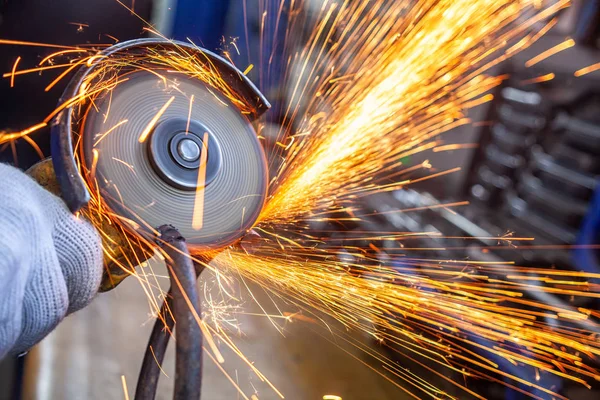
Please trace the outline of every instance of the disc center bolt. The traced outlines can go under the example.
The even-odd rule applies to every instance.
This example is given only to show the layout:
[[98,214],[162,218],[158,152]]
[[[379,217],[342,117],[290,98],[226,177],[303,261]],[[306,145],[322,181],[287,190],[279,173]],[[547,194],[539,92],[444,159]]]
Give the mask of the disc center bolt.
[[[195,120],[190,120],[183,118],[169,118],[157,124],[150,137],[147,148],[149,160],[153,168],[162,179],[173,187],[183,190],[196,190],[198,186],[198,175],[201,167],[200,162],[204,151],[206,158],[204,168],[205,176],[204,185],[206,186],[212,182],[220,171],[223,158],[218,140],[205,125]],[[206,136],[206,143],[203,142]]]
[[180,157],[184,160],[188,162],[192,162],[197,160],[200,156],[200,148],[198,144],[194,141],[190,139],[185,138],[178,142],[177,151]]

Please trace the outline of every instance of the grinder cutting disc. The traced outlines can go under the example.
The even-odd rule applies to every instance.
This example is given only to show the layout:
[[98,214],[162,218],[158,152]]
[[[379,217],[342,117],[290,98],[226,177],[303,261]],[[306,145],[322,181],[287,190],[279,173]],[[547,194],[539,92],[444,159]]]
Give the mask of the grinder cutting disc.
[[[104,200],[116,214],[134,221],[145,231],[164,224],[173,224],[191,245],[204,248],[216,248],[228,245],[241,236],[256,220],[265,200],[267,184],[267,169],[263,150],[249,121],[227,98],[210,89],[201,81],[178,74],[166,74],[175,84],[165,86],[165,82],[152,73],[137,72],[128,76],[128,80],[117,86],[112,92],[97,99],[87,113],[82,129],[84,160],[88,170],[93,170]],[[156,123],[151,122],[168,102],[168,105]],[[146,137],[142,134],[148,126],[153,126]]]

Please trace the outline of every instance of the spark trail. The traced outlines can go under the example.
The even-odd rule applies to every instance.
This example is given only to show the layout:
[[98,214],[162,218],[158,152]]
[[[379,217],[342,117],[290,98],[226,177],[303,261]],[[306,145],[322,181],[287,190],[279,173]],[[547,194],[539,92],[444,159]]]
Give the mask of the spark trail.
[[[559,2],[529,18],[522,19],[533,9],[528,1],[461,0],[438,1],[358,2],[358,6],[343,1],[338,11],[335,3],[324,1],[321,19],[310,42],[298,57],[302,62],[300,76],[291,83],[294,97],[314,98],[308,108],[314,114],[297,117],[298,108],[288,107],[286,118],[300,118],[301,124],[295,142],[282,130],[280,138],[290,144],[273,185],[272,196],[260,218],[266,222],[293,223],[299,216],[331,207],[335,203],[353,202],[351,197],[359,192],[378,190],[376,179],[405,154],[444,131],[469,122],[465,111],[492,98],[483,95],[506,77],[484,76],[483,72],[531,42],[535,35],[525,33],[529,27],[568,5],[567,1]],[[333,110],[319,117],[318,111],[327,102]],[[341,72],[348,80],[339,82]]]

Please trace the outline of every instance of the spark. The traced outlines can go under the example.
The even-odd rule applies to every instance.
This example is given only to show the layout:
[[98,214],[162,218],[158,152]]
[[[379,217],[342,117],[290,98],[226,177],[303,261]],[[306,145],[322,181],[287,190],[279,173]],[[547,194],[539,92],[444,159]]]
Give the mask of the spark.
[[69,67],[72,64],[62,64],[58,65],[52,65],[41,67],[32,68],[18,71],[4,73],[2,78],[13,77],[19,75],[27,74],[29,73],[36,72],[40,72],[52,69]]
[[109,34],[104,33],[103,35],[106,36],[112,40],[116,43],[120,42],[119,41],[117,38]]
[[82,49],[69,49],[67,50],[59,51],[51,54],[42,59],[39,64],[40,66],[58,56],[66,54],[75,53],[88,52],[88,50]]
[[23,138],[36,152],[41,160],[43,160],[45,158],[43,153],[42,151],[35,141],[28,136],[23,136]]
[[15,73],[17,66],[21,59],[21,58],[22,57],[18,56],[13,65],[10,77],[10,86],[11,88],[14,87],[14,81]]
[[96,61],[107,57],[107,56],[101,54],[97,54],[93,56],[92,56],[87,59],[86,64],[89,67],[91,67]]
[[192,226],[195,230],[199,230],[203,227],[204,211],[205,178],[206,176],[207,153],[209,136],[206,131],[203,135],[199,169],[198,171],[197,186],[195,197],[192,221]]
[[189,103],[188,116],[186,124],[186,131],[185,129],[186,134],[189,133],[189,127],[191,119],[192,108],[195,96],[193,95],[191,95]]
[[572,39],[567,39],[561,43],[543,52],[527,61],[525,64],[526,67],[530,67],[558,53],[574,46],[576,42]]
[[77,26],[77,32],[80,33],[84,31],[84,27],[89,27],[89,24],[82,23],[76,22],[68,22],[68,24],[72,25]]
[[596,63],[594,64],[593,64],[575,71],[574,76],[579,77],[595,71],[600,70],[600,63]]
[[21,45],[25,46],[44,47],[59,48],[66,49],[77,49],[77,47],[71,46],[66,46],[53,44],[49,44],[36,42],[21,41],[15,40],[0,39],[0,44],[13,45]]
[[243,74],[246,75],[252,70],[254,66],[253,64],[249,64],[247,68],[243,71]]
[[439,152],[466,149],[471,149],[476,148],[480,145],[477,143],[464,143],[460,144],[453,144],[443,145],[435,147],[432,151],[435,153]]
[[68,22],[68,24],[80,27],[89,27],[89,24],[77,22]]
[[95,177],[96,173],[96,169],[99,156],[99,152],[97,149],[93,149],[92,152],[93,157],[92,164],[90,169],[90,173],[91,177]]
[[69,67],[55,78],[51,83],[47,85],[44,91],[48,92],[50,90],[58,83],[63,80],[65,76],[66,76],[76,68],[82,64],[84,61],[85,63],[86,58],[81,58],[83,59],[78,60],[75,62]]
[[[537,20],[537,16],[515,29],[511,24],[523,5],[512,1],[489,1],[477,2],[467,1],[445,1],[410,7],[402,1],[382,11],[383,3],[371,4],[373,16],[378,9],[385,15],[368,34],[352,36],[352,29],[362,29],[360,16],[366,3],[353,7],[347,6],[335,11],[324,4],[324,15],[311,40],[301,55],[303,62],[300,77],[295,80],[292,97],[303,97],[317,92],[326,94],[313,101],[315,108],[330,98],[335,107],[324,120],[306,122],[297,130],[309,132],[307,139],[294,145],[284,155],[286,161],[278,170],[272,186],[272,194],[261,215],[262,222],[293,224],[303,214],[353,200],[347,197],[355,188],[370,185],[370,193],[377,192],[376,172],[395,162],[413,148],[452,127],[470,123],[464,116],[464,109],[491,99],[486,93],[506,78],[481,76],[480,70],[493,66],[497,59],[487,60],[490,55],[504,47]],[[352,76],[352,85],[336,86],[334,91],[326,86],[339,75],[335,67],[325,74],[327,65],[345,64],[351,57],[352,65],[339,76]],[[328,42],[332,32],[343,20],[345,25],[327,59],[321,55],[326,51],[318,44]],[[398,25],[396,16],[403,13],[408,22],[413,15],[423,15],[412,25]],[[315,67],[309,68],[306,60],[312,58],[324,65],[322,73]],[[294,120],[297,110],[288,105],[285,119]],[[568,4],[564,2],[553,5],[555,11]],[[482,47],[483,40],[490,44]]]
[[18,168],[18,159],[16,146],[15,141],[12,141],[8,144],[10,144],[12,154],[15,166],[16,167]]
[[135,174],[135,171],[133,165],[129,164],[122,160],[114,157],[110,157],[113,158],[111,159],[122,164],[129,168],[130,171]]
[[553,73],[550,73],[543,75],[533,78],[521,81],[521,85],[526,85],[530,84],[546,82],[551,80],[555,78],[555,74]]
[[107,131],[101,135],[100,136],[94,143],[93,146],[95,147],[108,135],[116,129],[122,125],[128,122],[128,119],[125,119],[120,121]]
[[233,40],[230,42],[233,47],[235,48],[237,55],[240,55],[240,52],[235,40]]
[[126,379],[125,375],[121,375],[121,379],[125,400],[129,400],[129,396]]
[[106,91],[109,91],[116,86],[128,80],[128,78],[123,78],[122,80],[118,80],[109,84],[100,87],[93,90],[87,90],[85,83],[80,88],[80,93],[69,99],[65,101],[61,104],[55,109],[44,119],[44,123],[48,123],[58,114],[63,110],[74,105],[79,104],[93,97],[93,96]]
[[158,365],[161,372],[164,376],[165,375],[168,379],[169,377],[164,370],[161,365],[161,364],[156,357],[156,356],[152,347],[151,345],[150,347],[149,347],[153,357],[157,365]]
[[140,143],[146,142],[145,141],[152,130],[162,115],[174,100],[176,96],[171,96],[169,99],[154,116],[147,125],[142,132],[137,141]]
[[47,126],[47,123],[43,122],[35,125],[19,132],[13,133],[0,133],[0,143],[6,143],[27,136],[36,131]]

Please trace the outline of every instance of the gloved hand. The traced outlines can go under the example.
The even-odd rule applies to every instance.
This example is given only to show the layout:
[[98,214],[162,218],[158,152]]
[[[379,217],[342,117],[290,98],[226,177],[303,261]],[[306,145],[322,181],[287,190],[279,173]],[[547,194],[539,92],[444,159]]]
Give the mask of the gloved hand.
[[32,179],[17,169],[0,163],[0,359],[9,354],[17,354],[28,349],[45,337],[65,316],[86,306],[98,291],[103,268],[101,242],[98,234],[89,223],[72,215],[62,200],[45,190]]

